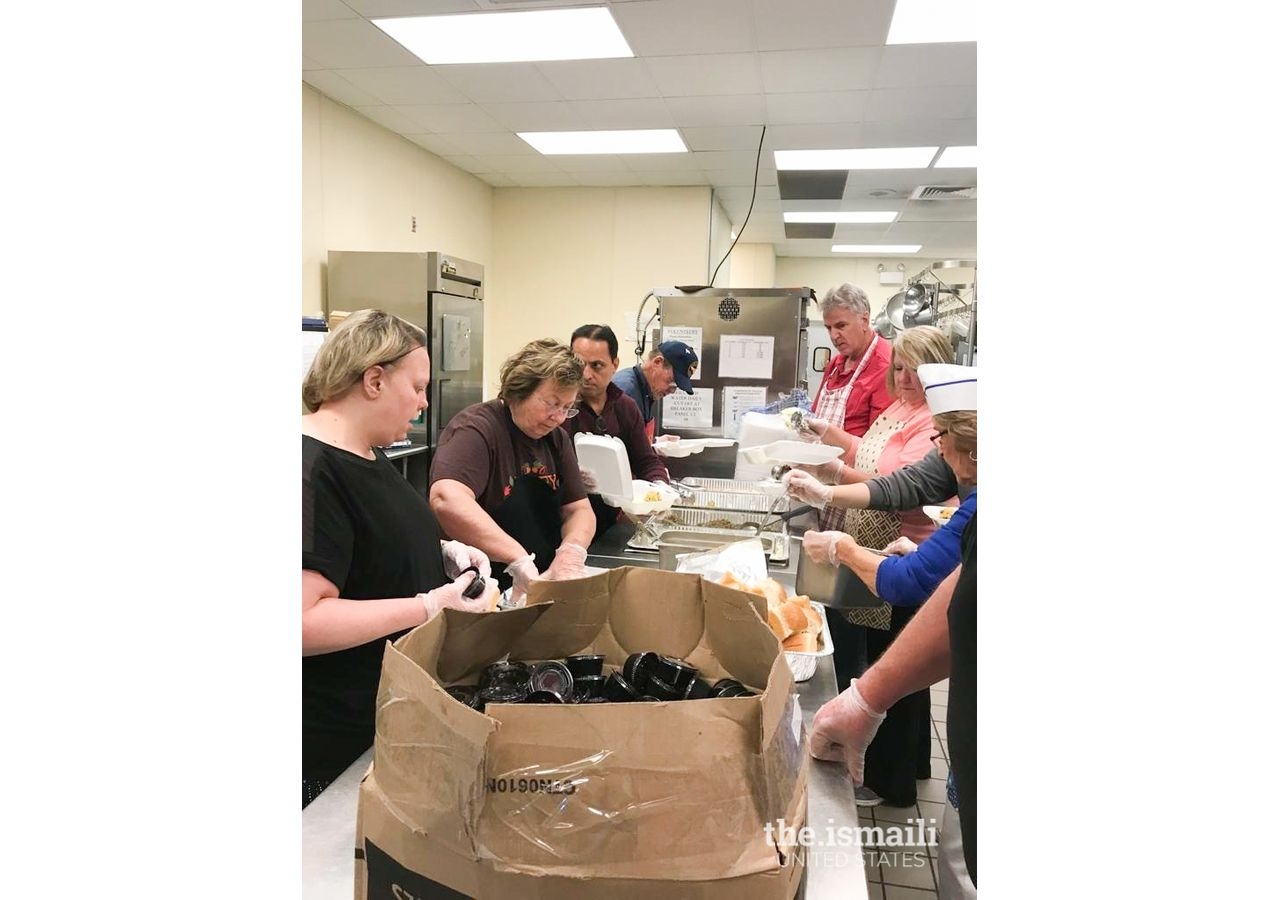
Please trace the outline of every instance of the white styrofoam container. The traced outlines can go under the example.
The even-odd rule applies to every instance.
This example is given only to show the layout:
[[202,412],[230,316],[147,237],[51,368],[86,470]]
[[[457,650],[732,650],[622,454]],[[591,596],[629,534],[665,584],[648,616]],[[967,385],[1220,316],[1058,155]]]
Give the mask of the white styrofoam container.
[[580,467],[591,470],[596,478],[600,493],[605,496],[628,497],[632,495],[630,463],[623,442],[616,437],[605,435],[594,435],[580,432],[574,435],[574,443]]

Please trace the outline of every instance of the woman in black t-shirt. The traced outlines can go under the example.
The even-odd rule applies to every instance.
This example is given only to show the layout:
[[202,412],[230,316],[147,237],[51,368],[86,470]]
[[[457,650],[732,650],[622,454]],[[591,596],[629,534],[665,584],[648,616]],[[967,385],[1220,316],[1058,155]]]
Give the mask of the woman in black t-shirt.
[[457,542],[441,542],[438,524],[426,501],[378,448],[403,438],[426,404],[431,365],[421,329],[377,309],[350,314],[321,346],[304,381],[302,504],[302,691],[303,807],[373,743],[376,696],[384,645],[447,607],[481,612],[492,603],[496,582],[475,601],[462,596],[477,575],[460,573],[473,565],[488,580],[490,563],[483,552]]

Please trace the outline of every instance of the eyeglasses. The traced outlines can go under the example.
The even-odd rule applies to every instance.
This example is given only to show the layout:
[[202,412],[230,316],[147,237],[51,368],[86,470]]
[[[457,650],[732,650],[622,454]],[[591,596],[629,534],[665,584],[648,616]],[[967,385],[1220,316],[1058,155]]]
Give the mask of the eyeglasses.
[[559,411],[566,419],[572,418],[578,415],[579,409],[573,405],[562,406],[554,402],[535,395],[535,398],[539,400],[545,407],[548,413]]
[[930,439],[935,445],[940,447],[941,439],[943,436],[949,433],[949,429],[944,429],[933,434]]

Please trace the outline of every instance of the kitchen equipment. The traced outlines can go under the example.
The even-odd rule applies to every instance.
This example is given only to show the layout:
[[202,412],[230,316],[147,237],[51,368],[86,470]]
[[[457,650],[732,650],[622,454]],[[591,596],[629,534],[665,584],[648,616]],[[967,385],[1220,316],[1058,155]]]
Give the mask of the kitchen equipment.
[[769,519],[762,523],[747,523],[746,527],[753,529],[757,534],[761,533],[765,528],[777,522],[789,522],[791,519],[815,510],[813,506],[805,504],[801,504],[794,509]]
[[[797,561],[795,589],[797,595],[808,595],[812,601],[838,610],[879,606],[883,601],[869,589],[853,571],[845,566],[833,566],[813,563],[805,552],[799,552]],[[871,550],[880,555],[879,551]]]
[[375,307],[405,319],[426,331],[432,371],[430,404],[410,430],[408,437],[429,446],[428,456],[433,455],[440,434],[456,412],[482,400],[484,319],[483,314],[484,273],[482,265],[442,253],[344,251],[330,250],[327,258],[327,312]]
[[758,524],[789,509],[790,500],[784,496],[771,496],[760,490],[755,482],[709,478],[687,478],[680,483],[683,495],[667,512],[657,514],[642,522],[627,545],[634,549],[658,551],[664,546],[674,545],[683,549],[703,549],[747,538],[761,538],[768,560],[783,564],[789,559],[790,549],[786,533],[778,523],[769,523],[761,534]]

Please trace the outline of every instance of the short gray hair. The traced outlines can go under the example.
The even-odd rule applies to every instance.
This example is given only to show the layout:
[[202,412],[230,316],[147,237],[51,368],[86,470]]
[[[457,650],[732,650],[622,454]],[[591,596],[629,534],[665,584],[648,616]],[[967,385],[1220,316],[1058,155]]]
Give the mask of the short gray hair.
[[870,315],[870,304],[867,295],[861,288],[846,282],[827,291],[820,303],[820,311],[824,315],[836,308],[848,309],[854,313]]

